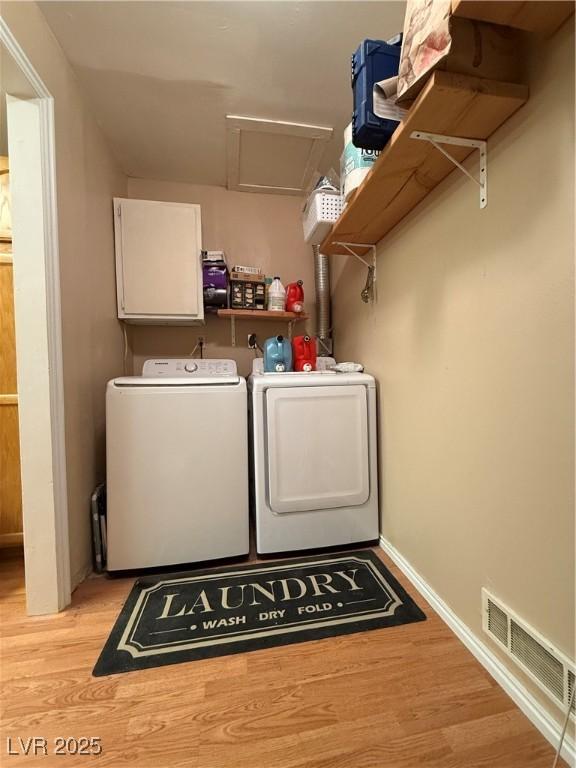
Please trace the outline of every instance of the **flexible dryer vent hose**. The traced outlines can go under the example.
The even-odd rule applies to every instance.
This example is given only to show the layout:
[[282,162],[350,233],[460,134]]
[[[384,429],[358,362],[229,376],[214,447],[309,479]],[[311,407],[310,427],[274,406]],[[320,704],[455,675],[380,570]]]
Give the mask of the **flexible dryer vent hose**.
[[320,253],[320,245],[313,245],[315,277],[315,283],[317,314],[317,335],[321,342],[325,342],[324,346],[331,354],[331,327],[330,304],[330,274],[328,257]]

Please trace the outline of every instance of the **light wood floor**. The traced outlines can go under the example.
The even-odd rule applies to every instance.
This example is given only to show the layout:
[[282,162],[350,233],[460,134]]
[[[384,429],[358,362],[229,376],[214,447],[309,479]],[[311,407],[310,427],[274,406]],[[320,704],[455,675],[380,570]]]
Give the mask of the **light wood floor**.
[[[425,622],[243,654],[99,678],[90,677],[92,668],[134,580],[89,579],[76,590],[71,608],[55,617],[26,618],[24,611],[22,560],[0,552],[0,575],[2,718],[0,737],[0,765],[169,768],[552,768],[553,750],[478,663],[385,557],[378,553],[429,616]],[[6,757],[6,739],[20,737],[101,736],[104,753],[98,757]]]

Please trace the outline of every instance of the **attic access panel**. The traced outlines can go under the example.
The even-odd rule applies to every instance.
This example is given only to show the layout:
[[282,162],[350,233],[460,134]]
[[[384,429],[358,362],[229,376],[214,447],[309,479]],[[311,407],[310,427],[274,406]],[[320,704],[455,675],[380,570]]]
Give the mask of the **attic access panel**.
[[227,184],[229,190],[269,193],[303,195],[313,174],[317,169],[327,143],[332,136],[333,128],[239,116],[227,115]]

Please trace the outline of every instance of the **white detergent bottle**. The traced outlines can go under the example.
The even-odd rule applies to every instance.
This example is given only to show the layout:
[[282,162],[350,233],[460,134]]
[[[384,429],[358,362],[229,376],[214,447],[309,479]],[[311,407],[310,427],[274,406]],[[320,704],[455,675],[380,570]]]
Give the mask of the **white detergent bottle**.
[[277,311],[281,312],[285,310],[286,295],[286,291],[280,280],[280,276],[274,276],[273,280],[268,291],[268,311]]

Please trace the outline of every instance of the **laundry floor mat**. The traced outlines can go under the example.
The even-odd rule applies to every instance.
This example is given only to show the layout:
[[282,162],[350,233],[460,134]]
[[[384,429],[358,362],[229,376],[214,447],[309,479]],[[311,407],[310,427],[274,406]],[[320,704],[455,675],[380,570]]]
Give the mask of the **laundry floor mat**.
[[177,574],[143,577],[136,582],[97,661],[93,674],[99,676],[313,640],[425,620],[425,615],[374,553],[362,550],[264,563],[256,563]]

